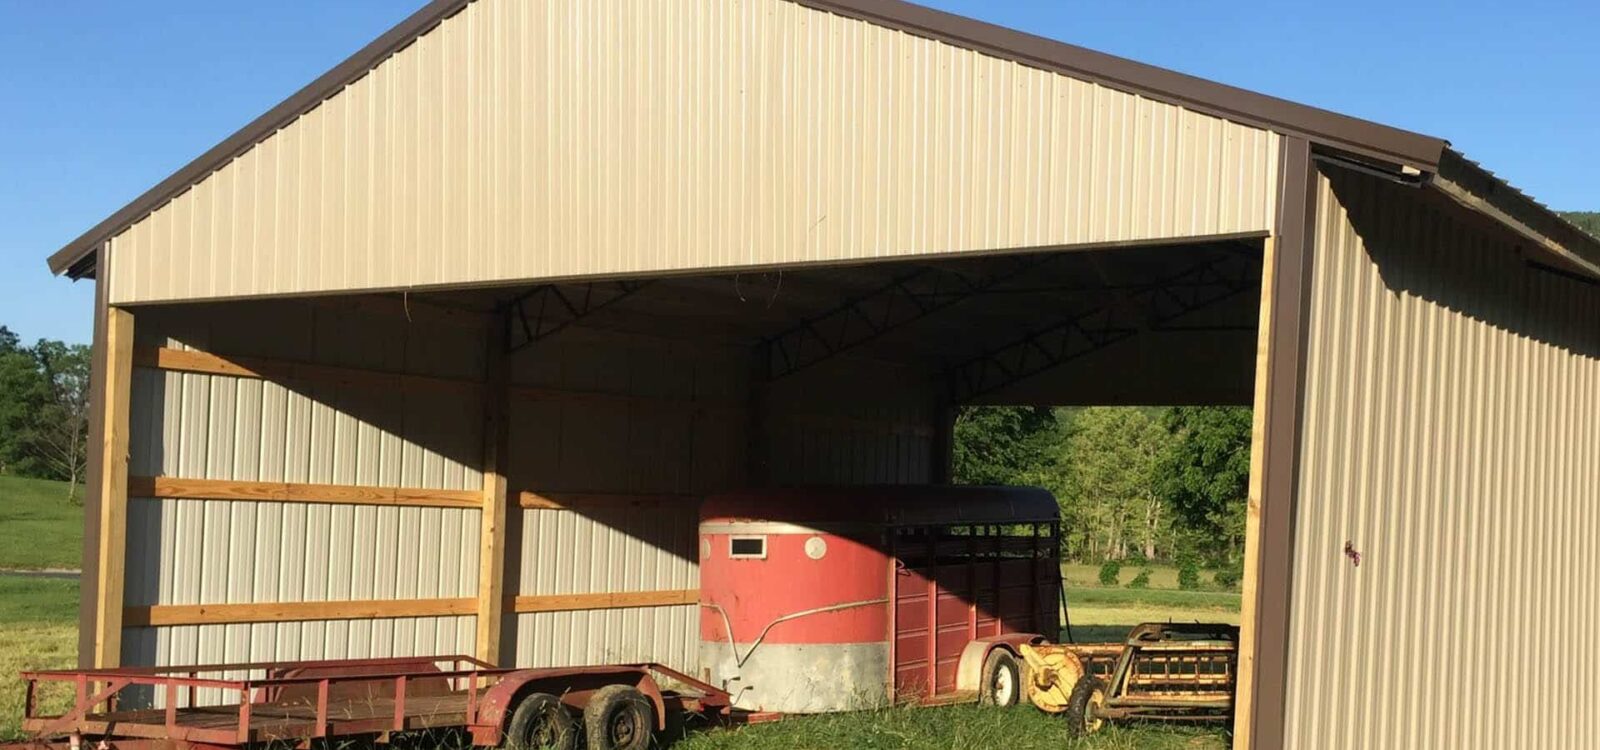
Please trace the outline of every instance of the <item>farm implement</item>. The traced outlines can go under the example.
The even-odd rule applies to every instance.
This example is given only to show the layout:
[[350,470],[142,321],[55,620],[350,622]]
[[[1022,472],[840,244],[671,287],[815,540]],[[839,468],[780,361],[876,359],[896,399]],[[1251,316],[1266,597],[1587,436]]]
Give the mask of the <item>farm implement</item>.
[[1098,731],[1106,722],[1131,719],[1188,722],[1224,720],[1230,716],[1234,704],[1238,634],[1237,627],[1228,625],[1147,623],[1135,627],[1123,644],[1037,644],[1020,647],[1027,668],[1024,682],[1027,699],[1042,712],[1064,715],[1074,736]]

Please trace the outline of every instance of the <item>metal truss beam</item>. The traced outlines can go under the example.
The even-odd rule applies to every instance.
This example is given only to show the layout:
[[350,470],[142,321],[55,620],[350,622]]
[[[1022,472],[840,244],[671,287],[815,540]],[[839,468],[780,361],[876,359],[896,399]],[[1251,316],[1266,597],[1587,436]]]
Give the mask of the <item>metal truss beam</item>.
[[1260,278],[1260,260],[1238,252],[1226,252],[1167,279],[1119,292],[1103,305],[1038,327],[1017,339],[948,368],[946,375],[954,403],[965,403],[1007,387],[1022,380],[1137,335],[1142,330],[1156,330],[1171,321],[1256,287]]
[[923,267],[901,274],[885,285],[850,299],[816,316],[803,319],[796,325],[762,340],[758,362],[764,367],[767,380],[776,380],[836,356],[971,297],[997,290],[996,286],[1056,260],[1056,255],[1023,255],[989,257],[983,271],[975,275],[962,274],[947,268]]
[[603,281],[561,284],[547,284],[534,287],[506,304],[506,310],[513,319],[507,335],[506,352],[512,353],[544,340],[586,317],[632,295],[649,284],[646,280],[633,281]]

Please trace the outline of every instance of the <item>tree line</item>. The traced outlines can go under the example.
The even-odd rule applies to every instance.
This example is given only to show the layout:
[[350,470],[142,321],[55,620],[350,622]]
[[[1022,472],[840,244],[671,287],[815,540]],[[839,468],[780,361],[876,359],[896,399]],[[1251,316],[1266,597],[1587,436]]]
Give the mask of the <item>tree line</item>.
[[1061,507],[1063,558],[1078,562],[1132,561],[1193,562],[1219,567],[1242,565],[1251,440],[1251,410],[1239,407],[966,407],[957,414],[954,468],[956,481],[967,484],[1016,484],[1040,486],[1054,492]]
[[42,338],[28,347],[9,329],[0,325],[0,473],[67,481],[66,498],[76,501],[87,463],[88,401],[90,362],[89,347]]

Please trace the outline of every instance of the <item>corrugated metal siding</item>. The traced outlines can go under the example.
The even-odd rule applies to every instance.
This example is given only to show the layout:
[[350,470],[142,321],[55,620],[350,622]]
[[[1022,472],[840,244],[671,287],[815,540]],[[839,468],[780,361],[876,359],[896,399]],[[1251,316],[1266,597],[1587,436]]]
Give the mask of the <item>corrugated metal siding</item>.
[[[698,506],[694,501],[640,507],[612,507],[580,511],[530,510],[523,512],[523,552],[520,591],[528,595],[698,589],[697,540]],[[553,666],[624,661],[657,661],[685,669],[695,669],[698,649],[698,610],[693,604],[605,611],[530,613],[518,615],[516,660],[519,665]]]
[[768,395],[767,435],[770,442],[770,481],[779,486],[858,484],[898,484],[931,482],[934,471],[931,462],[936,415],[933,408],[940,395],[922,372],[877,362],[839,358],[775,382]]
[[[1441,748],[1590,747],[1600,730],[1594,618],[1600,606],[1594,539],[1600,538],[1600,488],[1594,481],[1600,449],[1595,417],[1600,402],[1600,289],[1527,266],[1506,238],[1488,234],[1421,192],[1341,170],[1321,179],[1314,270],[1291,628],[1286,747],[1294,748],[1436,747]],[[1358,568],[1341,552],[1348,541],[1362,555]]]
[[445,21],[378,67],[115,238],[111,255],[113,304],[791,263],[1267,231],[1272,217],[1278,136],[957,47],[777,0],[531,3],[479,0]]
[[[581,510],[523,510],[518,593],[528,595],[690,589],[699,587],[696,548],[697,496],[741,482],[747,425],[743,405],[748,386],[748,355],[743,349],[574,328],[515,357],[512,380],[519,385],[643,397],[637,400],[517,400],[512,403],[510,486],[549,492],[682,494],[684,499],[636,507],[598,506]],[[514,663],[523,666],[558,666],[626,661],[653,661],[693,670],[697,661],[698,611],[692,604],[631,609],[529,613],[514,616]]]
[[[277,481],[450,489],[480,488],[481,425],[477,397],[431,392],[424,398],[347,386],[285,384],[233,377],[135,368],[130,409],[130,474],[249,481]],[[467,597],[476,596],[480,523],[478,510],[133,498],[129,506],[126,602],[135,605]],[[477,353],[450,352],[427,327],[315,310],[300,303],[270,303],[181,310],[151,310],[139,316],[140,344],[190,348],[217,346],[219,351],[445,374],[482,366]],[[193,664],[307,657],[321,658],[471,652],[475,633],[471,616],[298,623],[128,628],[124,661],[129,664]]]

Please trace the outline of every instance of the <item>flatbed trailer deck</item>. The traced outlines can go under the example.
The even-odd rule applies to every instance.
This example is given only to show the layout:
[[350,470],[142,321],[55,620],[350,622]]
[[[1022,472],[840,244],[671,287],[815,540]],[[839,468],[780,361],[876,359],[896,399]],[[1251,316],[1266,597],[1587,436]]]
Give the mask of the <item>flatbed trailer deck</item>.
[[[536,669],[502,669],[466,656],[230,664],[183,667],[35,671],[22,673],[27,684],[23,728],[33,735],[33,747],[81,747],[85,742],[117,748],[239,748],[271,743],[305,747],[324,740],[368,737],[385,740],[398,733],[445,729],[466,730],[475,746],[503,745],[509,723],[519,704],[532,695],[550,696],[570,713],[582,714],[596,695],[625,688],[649,704],[650,726],[626,727],[627,732],[648,734],[665,728],[673,715],[696,715],[716,722],[748,719],[734,712],[726,692],[662,665],[649,663]],[[69,684],[74,692],[73,708],[60,716],[39,715],[36,706],[42,684]]]

